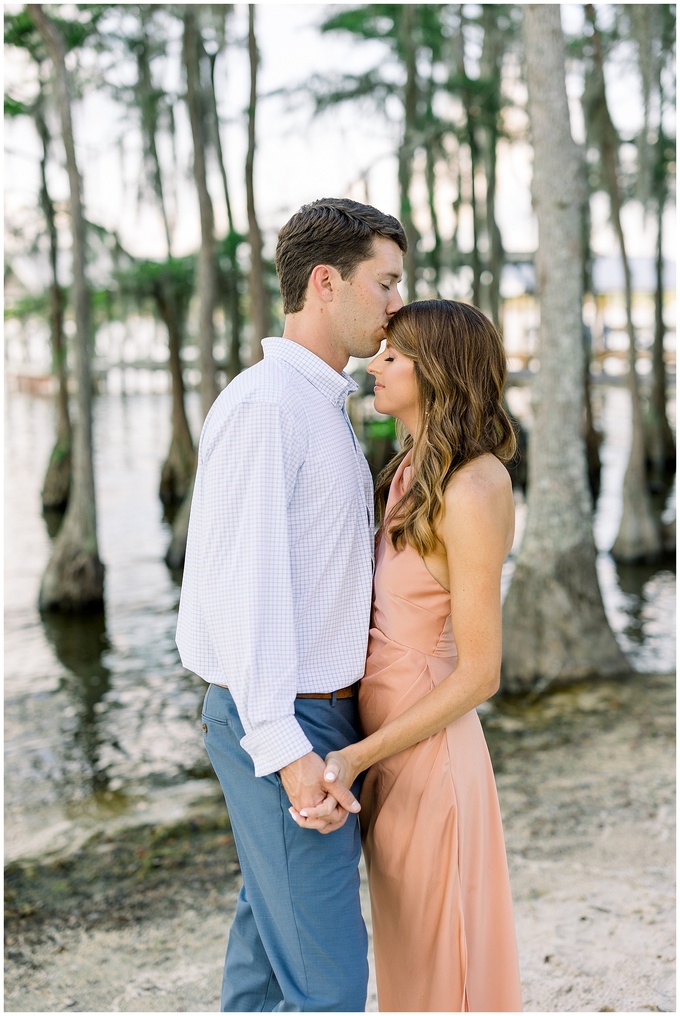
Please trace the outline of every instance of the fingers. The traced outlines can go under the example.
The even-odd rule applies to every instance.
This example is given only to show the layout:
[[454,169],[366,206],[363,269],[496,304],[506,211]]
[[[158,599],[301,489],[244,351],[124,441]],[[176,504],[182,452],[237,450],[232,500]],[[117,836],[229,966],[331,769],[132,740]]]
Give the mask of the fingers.
[[324,774],[324,780],[328,782],[333,782],[337,780],[340,771],[340,767],[336,760],[332,759],[327,762]]
[[313,830],[323,834],[327,834],[341,828],[345,823],[350,814],[337,804],[329,815],[318,817],[305,814],[317,809],[304,809],[305,815],[297,811],[292,807],[288,809],[292,818],[301,828]]
[[[328,794],[333,796],[340,806],[348,812],[357,813],[361,810],[361,806],[350,790],[337,780],[335,775],[333,780],[326,780],[327,790]],[[329,768],[334,766],[334,762],[330,762]],[[333,772],[332,767],[329,771]]]
[[336,799],[332,796],[328,795],[320,804],[313,806],[307,806],[295,810],[304,818],[317,819],[322,819],[327,820],[338,807]]

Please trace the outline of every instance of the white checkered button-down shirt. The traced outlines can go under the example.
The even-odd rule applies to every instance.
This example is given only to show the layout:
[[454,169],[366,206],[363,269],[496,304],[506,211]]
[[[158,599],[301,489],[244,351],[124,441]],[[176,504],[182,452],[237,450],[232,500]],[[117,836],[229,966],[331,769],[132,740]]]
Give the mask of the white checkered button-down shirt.
[[240,744],[252,756],[257,777],[274,772],[310,751],[312,746],[294,716],[294,699],[298,692],[331,692],[354,683],[363,675],[370,617],[373,541],[373,487],[369,468],[352,430],[345,408],[346,397],[358,387],[348,375],[339,373],[292,339],[270,338],[263,340],[264,359],[235,378],[219,396],[206,418],[200,441],[177,628],[177,643],[184,666],[207,681],[229,686],[246,733]]

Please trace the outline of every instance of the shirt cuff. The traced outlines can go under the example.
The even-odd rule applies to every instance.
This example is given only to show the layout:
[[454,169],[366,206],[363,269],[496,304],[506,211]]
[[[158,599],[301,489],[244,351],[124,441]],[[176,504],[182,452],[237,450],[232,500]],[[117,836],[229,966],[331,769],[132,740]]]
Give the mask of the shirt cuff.
[[239,743],[250,756],[254,763],[256,777],[265,776],[278,771],[285,766],[312,751],[313,747],[294,716],[288,716],[281,719],[260,725],[245,736]]

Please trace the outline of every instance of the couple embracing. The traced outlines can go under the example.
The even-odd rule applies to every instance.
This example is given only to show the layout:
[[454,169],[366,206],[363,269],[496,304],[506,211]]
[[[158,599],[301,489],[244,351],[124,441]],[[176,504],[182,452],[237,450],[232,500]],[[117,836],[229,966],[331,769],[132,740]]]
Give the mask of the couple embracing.
[[[503,464],[514,452],[514,434],[501,402],[506,370],[502,339],[481,311],[462,303],[434,299],[404,306],[398,291],[407,237],[396,218],[349,199],[322,199],[300,209],[280,231],[275,259],[286,315],[283,336],[263,340],[264,359],[235,378],[210,409],[201,436],[176,639],[184,665],[208,682],[202,721],[206,749],[224,792],[243,877],[225,960],[221,1011],[365,1011],[368,976],[367,935],[360,907],[358,865],[363,841],[369,880],[380,1011],[520,1011],[521,1005],[511,897],[495,781],[476,708],[498,689],[501,652],[500,570],[513,540],[514,516],[510,479]],[[350,357],[372,358],[367,369],[375,378],[375,409],[398,420],[402,448],[377,479],[376,489],[346,411],[346,399],[358,386],[344,371]]]

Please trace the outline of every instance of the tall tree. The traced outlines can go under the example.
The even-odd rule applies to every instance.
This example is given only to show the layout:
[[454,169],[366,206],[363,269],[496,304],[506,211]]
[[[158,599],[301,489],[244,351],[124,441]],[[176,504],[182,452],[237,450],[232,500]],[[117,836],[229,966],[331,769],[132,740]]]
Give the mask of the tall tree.
[[[432,47],[438,47],[437,56],[441,50],[441,32],[439,28],[439,16],[445,5],[395,5],[367,4],[362,6],[336,11],[321,24],[322,32],[345,32],[360,40],[381,41],[386,45],[390,58],[374,68],[357,76],[347,75],[331,80],[314,80],[313,86],[317,111],[322,111],[346,102],[370,104],[376,115],[384,115],[388,97],[396,97],[401,103],[403,114],[400,126],[400,138],[397,151],[400,215],[410,247],[404,261],[407,297],[414,300],[420,266],[418,252],[420,237],[416,225],[412,199],[415,150],[432,138],[427,157],[431,160],[436,150],[428,100],[432,100],[432,92],[421,79],[420,66],[428,62],[428,49],[433,62]],[[425,174],[434,182],[434,167],[431,161]],[[397,83],[394,79],[394,67],[402,79]]]
[[58,237],[54,204],[49,191],[47,179],[47,169],[49,158],[50,137],[44,111],[44,93],[42,89],[33,114],[41,141],[42,151],[40,166],[40,199],[49,238],[50,284],[50,327],[53,373],[57,381],[56,402],[56,441],[51,453],[41,493],[43,509],[62,511],[66,509],[71,484],[72,430],[69,407],[67,351],[64,329],[64,296],[58,274]]
[[472,248],[470,254],[470,260],[472,271],[472,303],[476,306],[481,306],[481,277],[483,268],[480,252],[481,217],[477,191],[478,168],[481,160],[477,132],[475,97],[477,90],[477,84],[468,74],[466,66],[466,30],[467,16],[464,4],[456,5],[458,15],[459,29],[453,38],[454,47],[455,69],[450,83],[458,92],[461,98],[465,115],[461,134],[469,154],[469,203],[471,211],[472,229]]
[[75,350],[76,401],[78,416],[73,441],[73,465],[71,489],[67,511],[53,547],[53,552],[42,580],[38,606],[45,611],[82,612],[103,607],[104,568],[98,554],[92,435],[92,384],[90,366],[90,302],[86,274],[85,235],[81,180],[76,160],[65,46],[62,35],[40,4],[28,4],[27,9],[44,42],[54,69],[56,95],[60,116],[69,182],[73,259],[73,304],[76,327]]
[[417,248],[419,238],[414,219],[411,195],[415,152],[418,141],[418,109],[419,105],[418,48],[416,29],[416,5],[404,4],[396,20],[397,43],[405,71],[405,80],[403,94],[404,116],[402,136],[398,151],[398,174],[400,198],[400,217],[408,242],[408,248],[404,260],[408,302],[416,300]]
[[198,258],[196,284],[198,303],[198,341],[201,371],[200,392],[202,414],[206,416],[218,393],[214,355],[215,333],[214,314],[217,294],[216,275],[216,249],[213,205],[208,187],[207,170],[207,153],[209,132],[206,119],[206,102],[201,76],[201,61],[204,51],[195,9],[186,5],[184,13],[183,59],[186,76],[186,97],[193,143],[193,169],[200,211],[201,240]]
[[185,390],[181,355],[189,298],[193,289],[194,275],[194,259],[173,259],[172,237],[158,144],[163,94],[153,82],[152,63],[155,48],[152,33],[153,8],[139,4],[139,29],[128,42],[136,55],[137,79],[133,88],[140,114],[143,152],[151,184],[163,222],[167,252],[165,266],[148,262],[141,268],[140,281],[149,283],[156,308],[167,329],[168,337],[168,363],[171,381],[171,438],[169,450],[161,468],[159,495],[164,504],[181,503],[190,488],[195,468],[195,451],[185,405]]
[[64,328],[65,295],[59,281],[58,267],[59,245],[55,206],[48,185],[48,168],[50,160],[51,136],[47,121],[48,89],[44,77],[45,49],[30,17],[23,11],[17,14],[5,14],[5,43],[22,48],[31,56],[37,67],[38,95],[30,105],[5,95],[5,117],[28,116],[32,118],[41,143],[40,172],[40,203],[47,233],[50,274],[48,301],[53,375],[57,382],[55,401],[55,441],[48,464],[41,493],[43,509],[49,511],[64,511],[67,505],[71,479],[71,459],[72,431],[69,407],[66,342]]
[[229,346],[227,368],[227,375],[230,380],[242,370],[241,343],[242,316],[241,311],[242,272],[239,260],[239,250],[244,237],[236,230],[223,150],[220,119],[215,79],[216,61],[226,46],[226,26],[233,9],[231,4],[219,9],[220,21],[217,42],[213,51],[208,53],[210,64],[210,87],[211,109],[217,162],[222,181],[228,225],[227,235],[218,246],[218,271],[219,285],[222,295],[225,320],[229,325]]
[[[199,307],[198,318],[198,341],[201,370],[200,392],[202,415],[206,416],[218,394],[214,354],[215,334],[214,314],[217,296],[217,265],[213,207],[207,181],[207,155],[210,135],[206,94],[202,81],[201,66],[205,53],[202,37],[194,8],[186,6],[184,12],[183,60],[186,76],[186,98],[192,134],[194,155],[194,177],[198,194],[201,228],[201,243],[197,260],[196,286]],[[165,559],[170,568],[177,569],[182,567],[185,556],[193,488],[193,480],[174,520],[171,540]]]
[[[490,279],[486,287],[489,315],[496,325],[500,328],[500,293],[504,254],[503,242],[496,214],[497,156],[500,131],[499,123],[501,104],[501,87],[502,64],[505,45],[504,33],[499,24],[498,12],[494,6],[486,4],[482,6],[482,21],[484,34],[480,65],[480,81],[483,85],[479,98],[482,114],[482,124],[484,128],[483,154],[486,188],[486,202],[485,211],[487,242],[487,269]],[[508,17],[504,23],[511,23]]]
[[540,235],[536,263],[541,315],[539,339],[540,371],[535,381],[533,431],[530,446],[526,528],[503,612],[503,686],[510,692],[524,692],[584,678],[624,673],[630,669],[607,622],[597,578],[591,500],[587,484],[582,425],[582,261],[581,207],[586,197],[584,166],[571,136],[565,80],[565,48],[558,5],[531,5],[524,6],[525,56],[534,157],[532,192]]
[[257,79],[259,59],[255,29],[255,5],[251,3],[248,6],[248,48],[250,68],[250,93],[248,111],[248,145],[246,161],[246,183],[250,254],[249,298],[250,316],[252,327],[251,360],[253,363],[262,358],[261,342],[270,332],[270,300],[265,281],[265,272],[262,251],[262,237],[257,217],[255,201],[254,167],[256,148]]
[[603,49],[593,4],[585,4],[586,16],[592,30],[592,72],[589,91],[588,122],[595,127],[602,163],[603,174],[610,201],[610,216],[618,242],[624,274],[626,320],[629,343],[629,367],[627,376],[630,398],[632,425],[631,448],[623,485],[623,511],[619,530],[611,552],[617,560],[628,563],[657,559],[663,550],[660,524],[654,513],[648,489],[645,436],[639,382],[637,371],[637,341],[632,309],[633,295],[632,277],[621,213],[623,201],[618,169],[618,138],[610,113],[606,95]]
[[624,8],[630,27],[630,35],[637,45],[639,70],[643,96],[644,122],[637,139],[638,163],[638,181],[637,194],[647,214],[655,213],[657,236],[655,265],[656,271],[654,336],[652,347],[652,382],[646,419],[646,442],[652,488],[661,491],[676,468],[676,447],[667,412],[667,376],[664,350],[666,330],[664,320],[665,287],[664,256],[664,217],[669,195],[669,165],[675,161],[675,143],[668,133],[668,126],[672,121],[668,92],[674,86],[675,28],[675,6],[670,4],[630,4]]

